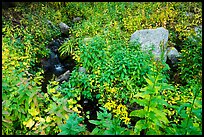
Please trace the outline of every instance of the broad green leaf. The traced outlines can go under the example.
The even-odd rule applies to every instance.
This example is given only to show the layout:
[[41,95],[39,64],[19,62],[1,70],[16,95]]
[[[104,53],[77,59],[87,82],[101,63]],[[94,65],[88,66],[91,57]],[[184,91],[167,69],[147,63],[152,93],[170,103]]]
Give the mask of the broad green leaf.
[[157,132],[155,130],[151,129],[149,129],[146,134],[147,135],[157,135]]
[[147,128],[145,122],[145,120],[139,120],[136,124],[134,128],[134,130],[135,134],[139,135],[141,130],[144,129],[146,129]]
[[166,124],[169,122],[166,116],[166,113],[165,113],[161,111],[156,108],[150,108],[149,110],[155,113],[155,114],[160,120]]
[[164,90],[170,90],[174,91],[175,90],[174,87],[166,83],[162,83],[161,85],[161,89]]
[[96,125],[100,125],[102,123],[100,121],[94,120],[89,120],[89,122]]
[[186,107],[190,107],[192,105],[189,103],[185,103],[179,107],[177,111],[178,111],[178,114],[180,114],[182,110]]
[[99,128],[96,127],[96,129],[95,127],[91,133],[91,135],[97,135],[99,132],[100,131]]
[[144,118],[147,112],[143,109],[139,110],[135,110],[130,113],[130,116],[134,116],[142,118]]
[[153,121],[155,125],[162,127],[162,125],[159,118],[156,116],[154,112],[150,111],[148,115],[148,118],[152,121]]
[[141,106],[144,106],[148,105],[148,100],[146,99],[135,99],[134,102],[135,102]]

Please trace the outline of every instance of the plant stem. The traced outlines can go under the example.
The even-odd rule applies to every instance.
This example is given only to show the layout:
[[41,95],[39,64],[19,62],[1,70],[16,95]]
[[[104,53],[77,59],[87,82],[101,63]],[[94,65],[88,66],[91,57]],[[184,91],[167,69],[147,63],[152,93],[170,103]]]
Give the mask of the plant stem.
[[193,107],[195,101],[197,96],[198,91],[197,89],[192,103],[189,116],[187,120],[186,129],[185,127],[186,131],[185,129],[185,136],[187,133],[189,120],[190,119]]
[[[152,94],[150,94],[150,97],[148,103],[148,108],[147,112],[149,113],[150,104],[151,100],[151,97],[152,97],[154,93]],[[158,73],[156,77],[154,73],[154,76],[155,80],[154,78],[153,90],[155,87],[156,82],[158,75]],[[146,119],[145,123],[147,126],[147,117],[144,119]],[[147,129],[146,127],[145,133],[146,135]]]

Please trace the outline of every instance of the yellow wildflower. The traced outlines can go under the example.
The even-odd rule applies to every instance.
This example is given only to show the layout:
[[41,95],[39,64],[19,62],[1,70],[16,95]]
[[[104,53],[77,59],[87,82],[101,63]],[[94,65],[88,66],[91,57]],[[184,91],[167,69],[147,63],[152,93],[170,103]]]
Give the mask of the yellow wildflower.
[[116,89],[114,88],[110,88],[110,90],[108,90],[112,93],[115,93],[116,91]]
[[52,119],[48,116],[47,118],[46,116],[46,122],[48,122],[48,124],[51,120]]
[[126,125],[129,124],[130,120],[130,118],[126,117],[124,117],[120,118],[124,120],[123,121]]
[[112,107],[111,108],[111,104],[112,103],[108,102],[103,106],[106,108],[110,111]]

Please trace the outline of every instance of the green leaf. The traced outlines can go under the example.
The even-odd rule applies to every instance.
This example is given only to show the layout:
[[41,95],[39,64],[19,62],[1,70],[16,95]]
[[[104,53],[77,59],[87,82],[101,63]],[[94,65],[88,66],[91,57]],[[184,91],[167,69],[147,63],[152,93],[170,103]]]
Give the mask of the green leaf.
[[94,120],[89,120],[89,122],[96,125],[100,125],[102,123],[100,121]]
[[146,99],[140,100],[142,99],[136,99],[131,102],[135,102],[141,106],[147,106],[148,104],[148,100]]
[[139,120],[136,124],[134,130],[135,134],[139,135],[141,130],[144,129],[148,128],[147,127],[145,123],[145,120],[141,119],[143,120]]
[[155,130],[151,129],[149,129],[146,134],[147,135],[157,135],[157,132]]
[[153,86],[153,82],[149,79],[144,77],[144,78],[149,85],[152,86]]
[[64,131],[62,131],[62,132],[57,135],[70,135],[68,132]]
[[134,116],[142,118],[144,118],[147,112],[143,109],[139,110],[135,110],[130,113],[130,116]]
[[97,135],[99,133],[100,129],[96,127],[96,129],[95,127],[91,133],[91,135]]
[[156,125],[162,127],[162,125],[159,118],[156,116],[154,112],[150,111],[148,117],[148,118],[154,122],[155,124]]
[[162,85],[161,90],[170,90],[174,91],[175,90],[174,87],[166,83],[162,83],[161,85],[161,87]]
[[108,120],[104,120],[103,122],[103,126],[108,127],[112,127],[113,125],[112,126],[112,121]]
[[192,105],[189,103],[185,103],[179,107],[177,111],[178,111],[178,114],[180,114],[182,110],[186,107],[190,107]]
[[165,113],[161,111],[156,108],[150,108],[150,112],[151,110],[154,114],[155,112],[155,114],[160,121],[164,122],[164,124],[167,124],[169,122],[166,116],[166,113]]

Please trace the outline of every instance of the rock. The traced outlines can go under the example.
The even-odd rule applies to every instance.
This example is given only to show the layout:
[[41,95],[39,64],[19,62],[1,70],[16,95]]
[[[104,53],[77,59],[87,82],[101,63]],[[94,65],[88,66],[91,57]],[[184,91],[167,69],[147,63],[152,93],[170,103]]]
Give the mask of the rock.
[[[161,60],[161,55],[163,50],[164,52],[164,60],[166,63],[167,57],[167,43],[168,39],[169,31],[162,27],[155,29],[150,29],[138,30],[131,35],[130,42],[134,42],[134,41],[138,40],[138,41],[141,45],[141,50],[143,51],[147,51],[151,50],[152,45],[153,46],[153,50],[152,52],[155,57],[156,60]],[[161,47],[160,44],[162,45],[162,49],[159,47]]]
[[199,33],[202,37],[202,25],[196,27],[194,27],[194,30],[198,36]]
[[69,26],[62,22],[59,24],[60,29],[63,34],[67,34],[70,28]]
[[186,16],[191,17],[193,17],[194,14],[191,12],[186,12]]
[[81,72],[86,73],[86,69],[83,67],[79,67],[79,72]]
[[176,48],[174,47],[168,47],[167,50],[167,56],[169,60],[170,60],[173,65],[177,63],[178,61],[178,59],[177,59],[180,55]]
[[48,24],[54,29],[58,29],[54,26],[56,25],[52,25],[54,24],[49,20],[47,20]]
[[70,75],[70,70],[67,70],[64,74],[60,75],[56,80],[57,82],[61,82],[66,81],[69,79]]
[[88,37],[86,38],[84,38],[83,42],[86,43],[92,40],[92,38]]
[[74,17],[72,21],[74,22],[78,22],[83,18],[80,17],[76,17],[75,19]]
[[52,67],[48,59],[44,58],[43,58],[39,61],[41,61],[41,64],[44,70],[46,71],[50,71]]

